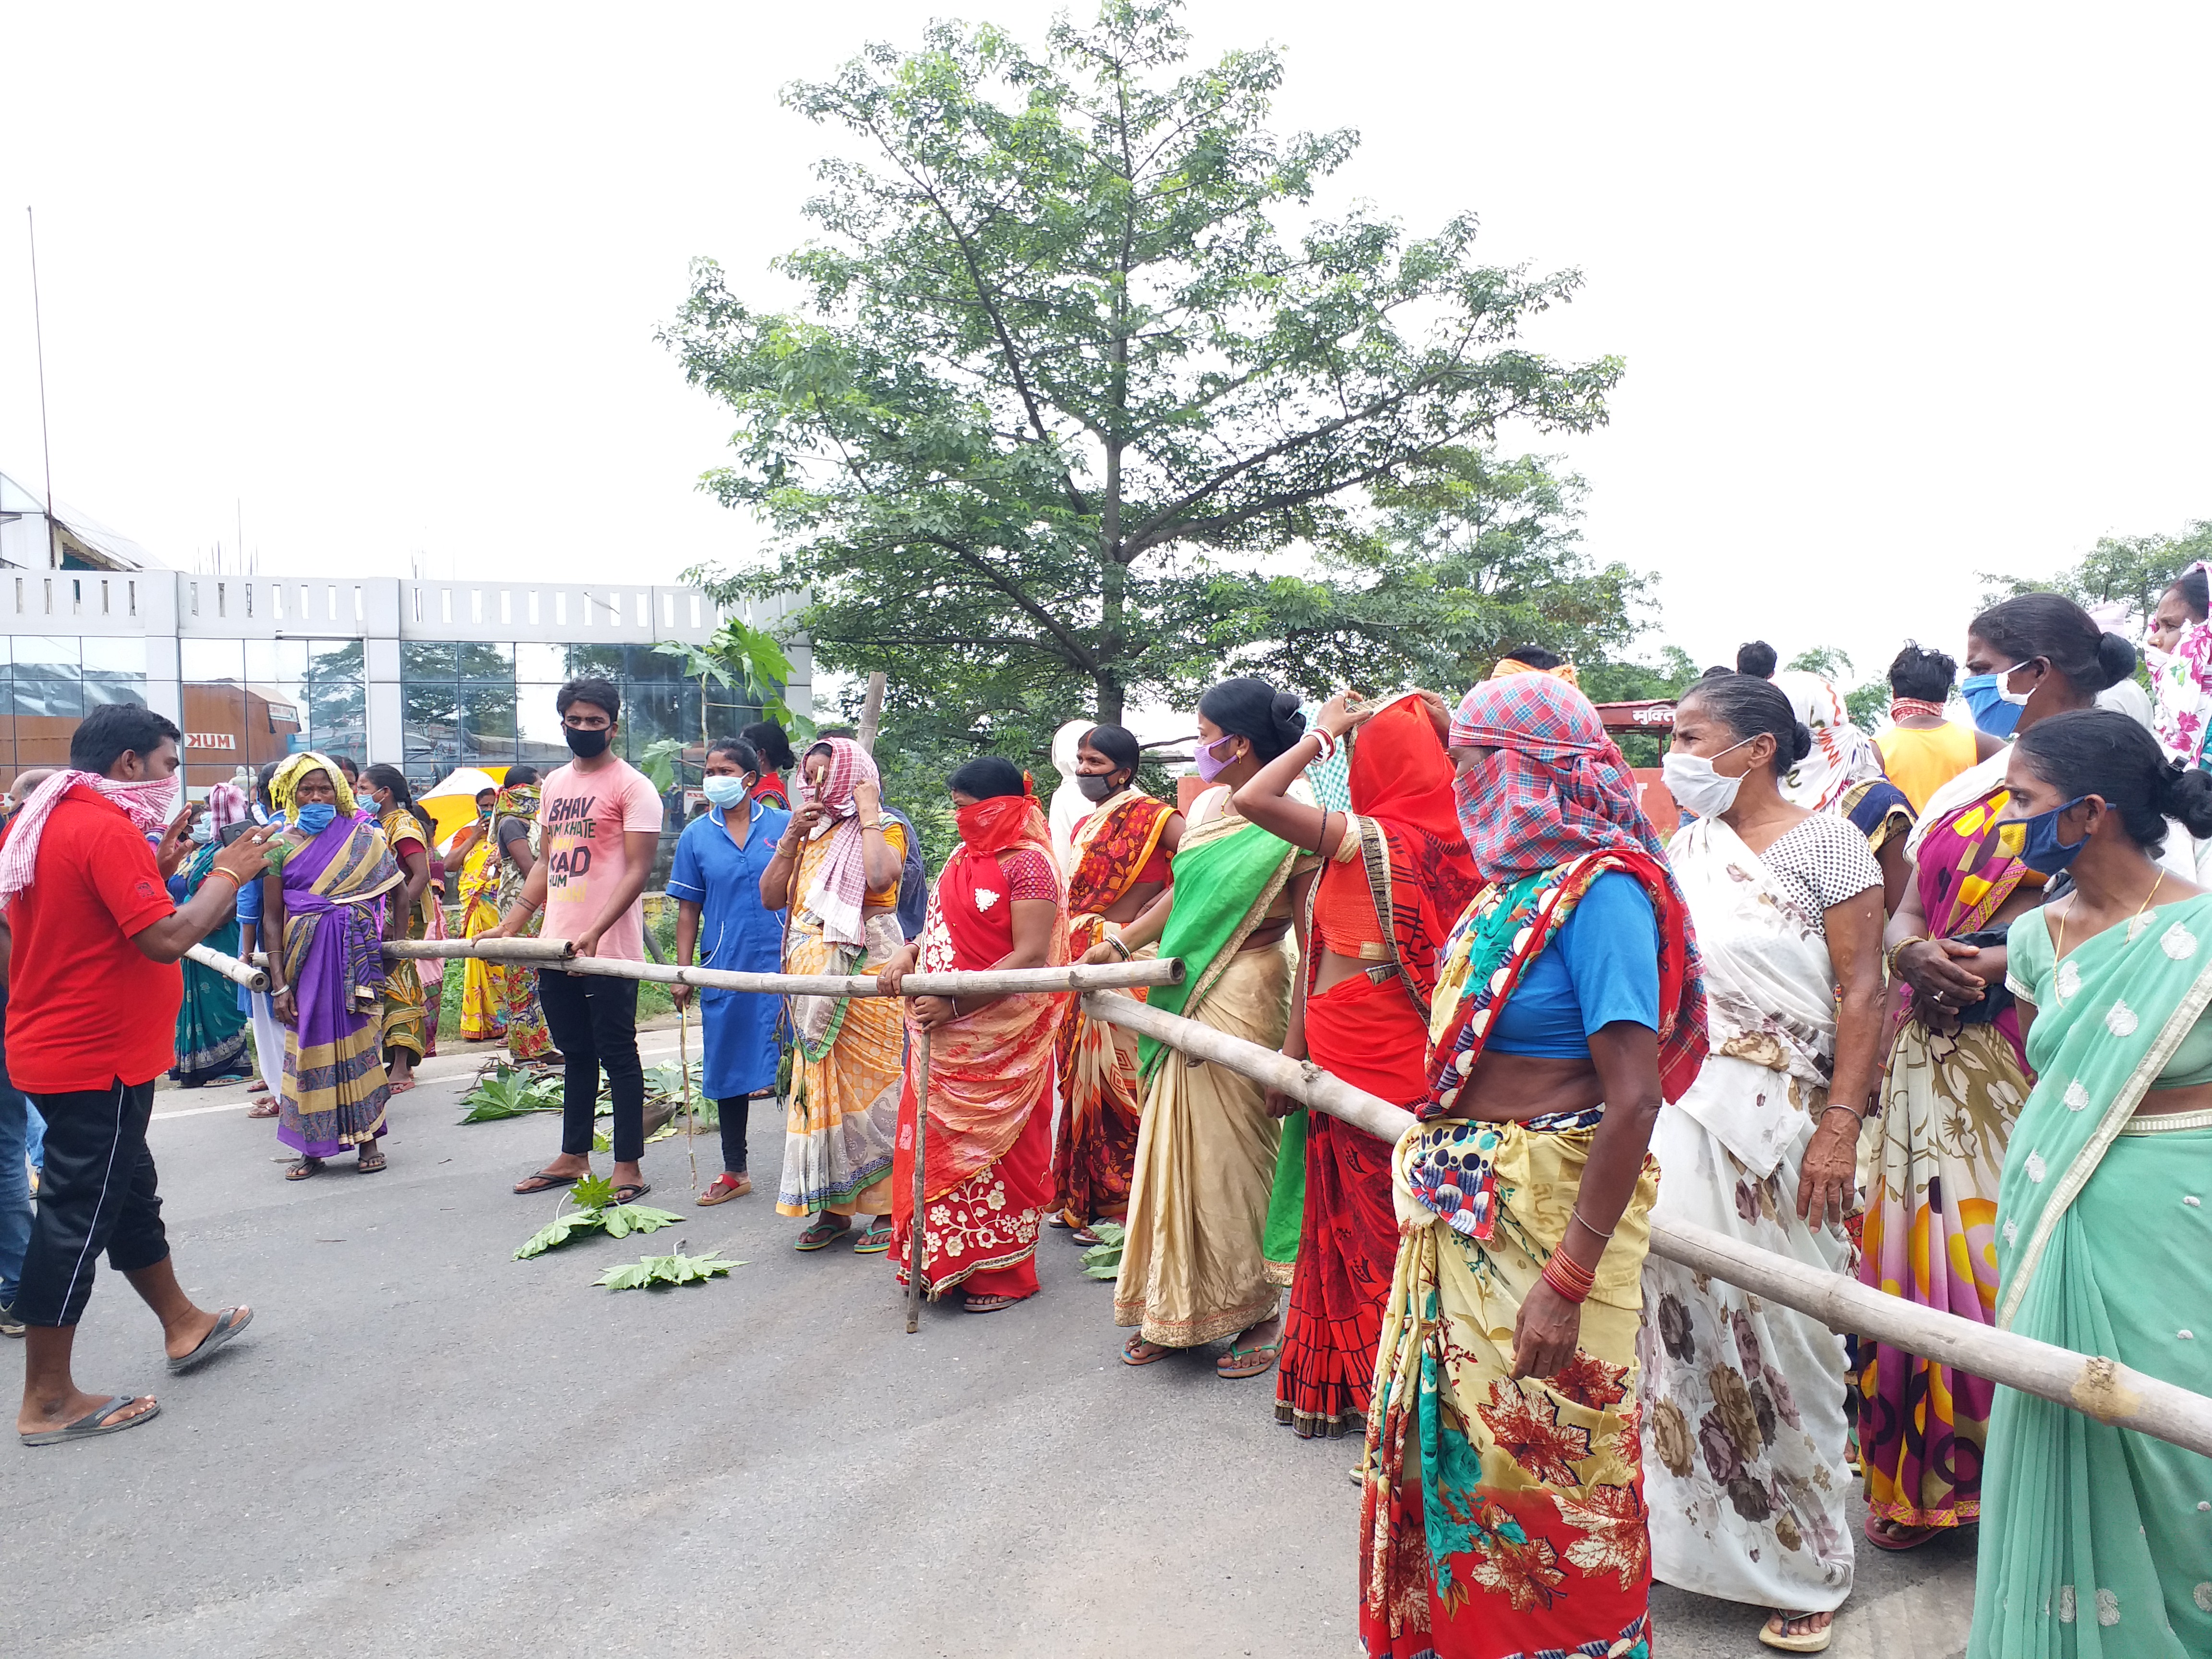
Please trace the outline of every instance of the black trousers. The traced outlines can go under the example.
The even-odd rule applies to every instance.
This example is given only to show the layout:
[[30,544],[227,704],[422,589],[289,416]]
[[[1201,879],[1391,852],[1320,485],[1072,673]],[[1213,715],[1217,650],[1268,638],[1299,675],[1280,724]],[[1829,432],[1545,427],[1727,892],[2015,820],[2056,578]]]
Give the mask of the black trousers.
[[747,1170],[747,1136],[750,1102],[755,1096],[742,1095],[717,1100],[723,1164],[726,1171],[742,1173]]
[[156,1265],[169,1256],[155,1166],[145,1140],[155,1093],[154,1080],[127,1086],[118,1079],[104,1090],[31,1096],[47,1123],[45,1162],[35,1218],[13,1312],[24,1324],[45,1328],[70,1327],[79,1322],[92,1289],[97,1255],[105,1249],[112,1268],[127,1273]]
[[592,1152],[600,1072],[604,1067],[612,1102],[611,1151],[616,1162],[635,1162],[642,1157],[644,1085],[635,1034],[638,981],[568,973],[550,968],[539,970],[539,1000],[551,1036],[565,1058],[562,1151],[565,1156],[585,1156]]

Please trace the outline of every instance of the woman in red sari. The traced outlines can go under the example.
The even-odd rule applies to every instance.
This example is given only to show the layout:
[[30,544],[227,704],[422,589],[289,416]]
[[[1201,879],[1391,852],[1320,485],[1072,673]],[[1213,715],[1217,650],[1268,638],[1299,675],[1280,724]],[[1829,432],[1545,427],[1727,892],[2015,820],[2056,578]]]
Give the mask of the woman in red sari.
[[[1093,726],[1079,742],[1074,781],[1096,808],[1074,826],[1067,891],[1070,956],[1098,963],[1128,960],[1133,954],[1119,935],[1171,888],[1170,862],[1184,828],[1182,814],[1135,787],[1139,747],[1133,735],[1116,724]],[[1086,1245],[1098,1242],[1090,1225],[1101,1219],[1121,1220],[1127,1212],[1144,1102],[1136,1032],[1089,1019],[1073,1000],[1060,1034],[1058,1054],[1064,1102],[1054,1152],[1052,1224],[1074,1228],[1073,1243]]]
[[[1056,1038],[1065,1014],[1065,994],[988,997],[915,997],[908,1002],[908,1060],[893,1169],[893,1267],[904,1285],[910,1259],[916,1111],[915,1060],[924,1032],[932,1039],[924,1172],[924,1275],[932,1300],[963,1286],[966,1312],[995,1312],[1037,1293],[1034,1250],[1051,1190],[1052,1117],[1057,1101]],[[1066,904],[1045,823],[1028,777],[1004,759],[984,756],[961,767],[949,782],[962,842],[938,878],[921,936],[884,965],[878,980],[886,994],[897,994],[905,973],[1060,966],[1068,962]]]
[[[1411,1107],[1424,1094],[1429,1014],[1439,954],[1455,922],[1480,888],[1455,806],[1452,765],[1444,750],[1450,716],[1439,697],[1418,692],[1354,712],[1345,693],[1323,707],[1310,732],[1237,792],[1237,810],[1282,839],[1330,855],[1307,893],[1299,933],[1304,974],[1283,1048],[1378,1097]],[[1279,1367],[1277,1417],[1303,1437],[1345,1436],[1364,1427],[1398,1241],[1391,1187],[1391,1146],[1340,1121],[1316,1112],[1307,1117],[1304,1216]],[[1351,813],[1324,811],[1287,793],[1307,765],[1348,744]]]

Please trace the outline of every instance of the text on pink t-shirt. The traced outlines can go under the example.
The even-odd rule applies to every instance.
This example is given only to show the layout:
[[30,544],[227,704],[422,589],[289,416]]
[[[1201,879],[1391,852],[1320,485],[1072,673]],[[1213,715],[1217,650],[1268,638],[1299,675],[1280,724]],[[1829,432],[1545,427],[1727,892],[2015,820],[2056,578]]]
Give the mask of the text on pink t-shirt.
[[[548,869],[543,937],[574,939],[591,926],[629,870],[625,833],[660,830],[662,804],[649,779],[620,759],[588,775],[571,764],[557,768],[544,781],[541,802],[541,854]],[[635,902],[602,933],[594,955],[636,962],[644,958],[642,902]]]

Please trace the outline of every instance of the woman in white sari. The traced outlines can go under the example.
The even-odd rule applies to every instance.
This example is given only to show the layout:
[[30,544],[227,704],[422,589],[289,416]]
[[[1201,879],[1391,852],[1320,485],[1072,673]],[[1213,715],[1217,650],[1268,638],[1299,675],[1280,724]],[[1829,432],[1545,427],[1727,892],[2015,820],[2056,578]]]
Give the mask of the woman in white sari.
[[[1882,877],[1863,836],[1843,817],[1790,804],[1780,779],[1814,744],[1787,697],[1771,684],[1741,675],[1703,680],[1680,704],[1664,775],[1680,805],[1697,815],[1668,845],[1704,959],[1711,1053],[1690,1091],[1662,1110],[1650,1146],[1662,1172],[1654,1222],[1690,1223],[1839,1275],[1855,1265],[1842,1215],[1855,1203],[1855,1144],[1876,1080],[1882,1015]],[[1650,1420],[1644,1456],[1656,1577],[1685,1589],[1771,1609],[1760,1640],[1789,1651],[1825,1650],[1832,1613],[1850,1593],[1854,1559],[1848,1504],[1844,1340],[1815,1321],[1651,1255],[1644,1263],[1640,1392]]]

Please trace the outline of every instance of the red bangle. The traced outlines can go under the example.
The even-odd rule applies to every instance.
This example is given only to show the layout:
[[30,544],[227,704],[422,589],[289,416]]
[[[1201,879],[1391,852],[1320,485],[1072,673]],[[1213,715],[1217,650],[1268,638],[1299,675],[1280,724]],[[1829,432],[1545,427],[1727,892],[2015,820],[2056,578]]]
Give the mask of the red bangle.
[[1554,1251],[1547,1261],[1542,1273],[1543,1279],[1565,1300],[1577,1304],[1586,1299],[1595,1285],[1595,1272],[1580,1266],[1566,1256],[1563,1249]]
[[211,866],[208,872],[209,876],[221,876],[232,881],[234,891],[242,890],[242,883],[240,878],[228,870],[217,866]]

